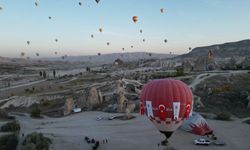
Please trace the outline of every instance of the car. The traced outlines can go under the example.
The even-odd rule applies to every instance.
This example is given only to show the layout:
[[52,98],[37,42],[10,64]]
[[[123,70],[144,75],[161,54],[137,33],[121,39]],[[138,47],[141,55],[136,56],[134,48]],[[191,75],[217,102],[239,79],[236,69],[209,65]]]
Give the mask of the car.
[[206,139],[196,139],[195,141],[194,139],[194,144],[197,145],[210,145],[211,143],[211,141]]
[[103,118],[104,117],[99,116],[95,119],[98,121],[102,120]]

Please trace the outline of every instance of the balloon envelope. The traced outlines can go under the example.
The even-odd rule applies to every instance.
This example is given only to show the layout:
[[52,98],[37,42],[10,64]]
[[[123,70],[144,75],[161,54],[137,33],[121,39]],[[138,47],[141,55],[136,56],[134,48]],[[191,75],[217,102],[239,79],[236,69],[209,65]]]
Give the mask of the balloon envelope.
[[153,123],[161,133],[170,135],[166,138],[169,138],[174,131],[182,124],[183,120],[187,119],[192,114],[193,102],[193,97],[191,89],[187,85],[181,81],[172,79],[157,79],[159,80],[154,80],[145,85],[142,91],[141,96],[141,114],[146,114]]
[[139,19],[139,17],[137,16],[133,16],[133,19],[134,23],[137,23]]
[[191,133],[204,136],[205,135],[209,135],[213,133],[213,131],[209,126],[207,122],[199,113],[195,112],[193,112],[191,117],[183,122],[182,126],[181,124],[181,129],[185,130],[186,131],[191,132]]

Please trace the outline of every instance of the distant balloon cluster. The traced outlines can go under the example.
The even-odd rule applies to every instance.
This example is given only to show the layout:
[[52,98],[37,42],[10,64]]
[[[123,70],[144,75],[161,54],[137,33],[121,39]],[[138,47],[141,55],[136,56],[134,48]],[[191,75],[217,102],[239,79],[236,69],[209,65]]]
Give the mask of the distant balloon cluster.
[[[135,15],[133,16],[132,17],[132,21],[136,24],[138,24],[140,21],[140,17],[139,17]],[[36,6],[34,7],[39,7],[40,4],[40,0],[35,0],[34,4]],[[162,14],[166,12],[166,9],[164,8],[159,8],[161,14],[162,12]],[[104,31],[102,27],[101,27],[98,29],[100,33],[103,33]],[[26,55],[25,52],[21,52],[21,57],[24,57]],[[67,58],[67,55],[64,55],[60,57],[63,59],[63,60]],[[78,3],[79,6],[82,6],[84,2],[80,1]],[[56,38],[54,40],[55,43],[58,43],[60,39]],[[26,42],[27,45],[31,45],[31,41],[29,40],[27,41]],[[35,53],[35,56],[39,57],[41,55],[38,53],[39,52]],[[100,0],[93,0],[97,3],[95,4],[99,4],[100,2]],[[49,21],[50,20],[54,19],[54,16],[52,19],[52,16],[48,16]],[[144,34],[142,33],[144,32],[142,28],[139,31],[140,34]],[[110,46],[111,43],[110,42],[106,42],[106,45],[109,46]],[[91,38],[95,38],[94,34],[91,34],[90,36]],[[169,41],[166,39],[164,39],[163,42],[166,43]],[[143,37],[142,42],[146,42],[146,39],[144,38]],[[125,50],[124,46],[122,49],[122,52],[126,51]],[[3,10],[3,7],[0,6],[0,11]],[[130,48],[133,49],[134,47],[134,45],[131,45]],[[53,53],[56,55],[59,53],[56,51]],[[96,54],[99,56],[102,54],[100,52]],[[152,53],[148,53],[149,56],[152,56]],[[189,46],[189,50],[192,50],[191,46],[190,48]],[[172,54],[172,52],[169,53]]]

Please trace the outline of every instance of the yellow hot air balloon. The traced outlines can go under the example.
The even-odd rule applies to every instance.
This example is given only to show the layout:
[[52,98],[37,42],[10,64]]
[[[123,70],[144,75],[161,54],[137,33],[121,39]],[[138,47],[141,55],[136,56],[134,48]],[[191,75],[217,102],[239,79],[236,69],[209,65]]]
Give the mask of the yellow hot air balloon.
[[139,17],[137,16],[133,16],[133,18],[132,18],[135,24],[136,23],[137,23],[139,19]]

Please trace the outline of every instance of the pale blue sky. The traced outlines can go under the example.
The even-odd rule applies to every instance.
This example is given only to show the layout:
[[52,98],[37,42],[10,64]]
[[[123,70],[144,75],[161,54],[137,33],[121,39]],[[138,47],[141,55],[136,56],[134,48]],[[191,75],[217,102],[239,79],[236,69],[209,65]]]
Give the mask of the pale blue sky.
[[[194,47],[226,42],[231,41],[236,41],[250,38],[250,0],[103,0],[98,4],[93,0],[40,0],[38,8],[34,4],[35,0],[0,0],[0,5],[3,9],[0,12],[0,56],[19,57],[21,52],[26,52],[27,56],[35,57],[35,53],[39,52],[41,57],[54,56],[54,51],[58,51],[59,55],[85,55],[103,53],[122,52],[123,46],[126,52],[146,51],[148,52],[167,53],[171,52],[179,54],[188,52],[188,47]],[[139,21],[136,25],[131,19],[135,15],[139,17]],[[166,8],[165,14],[160,13],[160,8]],[[98,32],[99,27],[103,27],[103,33]],[[82,6],[77,5],[79,1],[82,1]],[[58,43],[54,42],[54,38],[58,38]],[[141,42],[143,38],[147,39],[145,43]],[[164,44],[164,39],[168,39],[168,43]],[[26,45],[26,41],[31,41],[30,45]],[[143,28],[143,35],[138,31]],[[110,46],[105,45],[110,41]],[[51,21],[47,18],[51,16]],[[133,50],[129,47],[133,45]],[[91,35],[95,36],[92,40]]]

